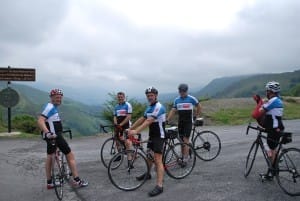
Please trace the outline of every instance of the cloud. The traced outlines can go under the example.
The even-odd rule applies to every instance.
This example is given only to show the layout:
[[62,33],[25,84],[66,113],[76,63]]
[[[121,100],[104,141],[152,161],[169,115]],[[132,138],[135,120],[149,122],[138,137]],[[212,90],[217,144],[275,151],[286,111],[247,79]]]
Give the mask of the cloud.
[[218,77],[258,73],[272,73],[299,70],[299,50],[300,2],[292,0],[265,0],[248,0],[240,1],[236,0],[222,1],[184,1],[137,1],[133,0],[123,1],[84,1],[74,0],[70,1],[48,0],[41,1],[25,0],[21,1],[11,0],[0,1],[0,66],[35,67],[37,70],[37,80],[33,85],[37,87],[43,86],[47,88],[54,86],[60,86],[68,91],[71,96],[89,99],[95,102],[105,100],[107,93],[111,92],[124,91],[131,97],[142,95],[146,87],[152,85],[158,88],[162,93],[175,91],[178,84],[182,82],[188,83],[191,89],[198,89]]

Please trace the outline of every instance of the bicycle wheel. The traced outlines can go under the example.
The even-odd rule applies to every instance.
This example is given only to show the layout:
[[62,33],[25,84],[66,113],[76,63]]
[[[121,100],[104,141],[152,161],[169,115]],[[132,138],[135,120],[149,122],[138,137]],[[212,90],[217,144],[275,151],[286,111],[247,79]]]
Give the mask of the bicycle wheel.
[[118,149],[116,144],[116,140],[112,137],[108,139],[103,143],[103,144],[101,148],[100,154],[101,160],[105,168],[106,167],[107,169],[110,160],[114,157],[113,156],[117,154],[118,153]]
[[[189,175],[192,171],[195,165],[196,160],[196,156],[195,151],[194,151],[192,146],[188,144],[184,143],[177,143],[174,145],[169,147],[165,155],[163,160],[166,173],[171,177],[175,179],[182,179]],[[189,154],[187,158],[182,157],[182,147],[184,146],[188,146],[189,148]]]
[[206,161],[210,161],[216,158],[219,154],[221,150],[221,142],[217,134],[211,131],[204,131],[197,133],[197,134],[193,141],[193,146],[197,156],[199,158],[202,160]]
[[[126,191],[130,191],[134,190],[138,188],[144,184],[146,180],[146,176],[144,180],[137,180],[137,177],[141,176],[141,175],[146,173],[149,174],[149,167],[145,156],[139,152],[136,152],[132,150],[125,150],[121,152],[120,152],[113,157],[109,163],[108,168],[108,172],[109,178],[113,185],[119,189]],[[121,164],[119,160],[117,165],[114,164],[116,160],[120,155],[122,155],[121,157],[125,159],[121,161]],[[131,157],[131,160],[128,160],[128,157]]]
[[69,180],[71,175],[72,175],[66,159],[66,157],[63,153],[61,157],[61,161],[62,167],[61,165],[62,173],[64,176],[65,180],[69,181],[67,180]]
[[277,172],[276,177],[279,185],[283,191],[289,195],[294,196],[300,196],[300,150],[295,148],[289,148],[282,151],[277,161],[276,168]]
[[244,175],[246,178],[249,175],[253,166],[257,152],[259,144],[255,141],[256,142],[252,142],[254,143],[252,144],[246,159],[246,163]]
[[64,177],[61,166],[61,162],[58,157],[55,157],[54,161],[53,159],[52,162],[52,176],[51,174],[53,184],[54,186],[55,192],[58,199],[58,200],[62,200],[63,196],[63,195]]

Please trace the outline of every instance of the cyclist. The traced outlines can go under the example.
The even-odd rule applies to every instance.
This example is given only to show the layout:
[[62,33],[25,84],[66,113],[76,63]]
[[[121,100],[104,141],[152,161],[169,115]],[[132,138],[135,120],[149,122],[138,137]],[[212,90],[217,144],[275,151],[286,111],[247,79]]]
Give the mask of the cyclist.
[[50,98],[50,102],[45,105],[42,112],[39,116],[37,121],[38,125],[42,132],[43,138],[47,144],[47,154],[45,167],[47,180],[47,189],[55,188],[51,179],[52,155],[56,150],[56,146],[51,145],[54,139],[57,145],[57,146],[66,156],[67,161],[72,173],[74,186],[83,187],[88,186],[88,182],[81,179],[78,175],[75,159],[74,155],[70,148],[68,144],[62,135],[63,128],[60,116],[59,115],[57,106],[61,105],[63,96],[63,92],[59,89],[52,89],[49,94]]
[[[265,88],[266,90],[266,94],[268,101],[264,103],[260,109],[259,110],[260,116],[264,116],[263,126],[265,129],[267,133],[267,145],[269,146],[270,150],[268,151],[268,155],[271,159],[274,164],[274,162],[276,154],[276,148],[278,145],[280,138],[280,132],[284,131],[284,126],[282,121],[283,111],[283,107],[284,109],[283,103],[280,97],[280,84],[275,81],[271,81],[266,84]],[[261,175],[267,178],[271,178],[273,176],[265,175]]]
[[[146,96],[149,103],[149,105],[146,109],[143,116],[138,119],[132,126],[128,132],[128,135],[135,135],[139,133],[147,127],[149,127],[149,141],[147,147],[151,153],[148,154],[154,153],[154,164],[155,162],[157,176],[156,181],[156,185],[153,190],[148,193],[150,197],[158,195],[163,192],[163,182],[164,170],[162,158],[162,154],[164,142],[165,134],[165,129],[166,111],[164,106],[157,100],[158,94],[158,90],[153,87],[148,87],[145,91]],[[146,174],[146,173],[135,179],[141,180],[147,177],[147,179],[151,179],[151,174]],[[148,163],[151,170],[152,164],[152,160],[148,159]]]
[[[132,108],[131,104],[125,100],[125,93],[123,92],[118,92],[117,95],[118,104],[115,106],[113,116],[114,114],[113,120],[115,127],[115,137],[117,137],[121,140],[125,140],[122,138],[123,131],[129,128],[131,123],[130,120],[131,120],[132,112],[133,111]],[[126,141],[126,147],[130,147],[130,142],[128,141]],[[118,150],[120,146],[118,140],[117,142]],[[120,157],[115,160],[119,160],[121,159],[121,155]]]
[[[188,85],[183,83],[178,86],[179,96],[175,98],[172,109],[170,111],[167,118],[167,122],[169,122],[177,111],[178,111],[178,129],[179,135],[184,142],[185,143],[189,144],[189,138],[191,133],[193,122],[200,114],[201,110],[201,105],[199,101],[193,96],[188,94]],[[183,149],[183,153],[184,161],[187,160],[188,156],[188,147],[184,147]],[[194,111],[194,107],[196,108]]]

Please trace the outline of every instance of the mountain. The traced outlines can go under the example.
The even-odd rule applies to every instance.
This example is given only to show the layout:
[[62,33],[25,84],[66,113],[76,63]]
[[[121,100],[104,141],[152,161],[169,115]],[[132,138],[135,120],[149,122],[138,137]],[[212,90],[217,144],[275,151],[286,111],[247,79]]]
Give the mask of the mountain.
[[[64,127],[67,128],[71,128],[75,135],[90,135],[99,132],[99,126],[101,106],[87,105],[73,100],[64,96],[63,103],[59,108]],[[19,102],[16,106],[11,108],[12,114],[12,118],[17,115],[22,114],[28,114],[32,116],[37,117],[41,111],[43,106],[49,101],[49,95],[48,93],[32,87],[26,85],[16,84],[10,84],[10,87],[17,91],[19,95]],[[0,82],[0,90],[7,87],[4,82]],[[2,110],[2,114],[6,114],[6,108],[0,106],[0,110]]]
[[210,83],[200,90],[190,94],[192,94],[199,98],[203,97],[214,98],[227,98],[248,97],[253,96],[251,95],[256,94],[265,95],[265,84],[269,81],[275,80],[279,82],[281,86],[281,94],[284,95],[300,96],[299,92],[300,88],[300,70],[297,70],[293,72],[275,73],[261,74],[238,76],[225,77],[214,79]]

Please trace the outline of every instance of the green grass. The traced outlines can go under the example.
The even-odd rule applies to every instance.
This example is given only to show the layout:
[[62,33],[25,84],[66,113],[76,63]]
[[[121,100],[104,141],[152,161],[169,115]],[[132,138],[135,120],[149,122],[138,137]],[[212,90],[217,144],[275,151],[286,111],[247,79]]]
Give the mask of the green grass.
[[248,108],[229,108],[227,109],[221,109],[218,111],[210,115],[211,121],[216,125],[238,125],[243,124],[247,122],[249,122],[250,116],[252,109]]

